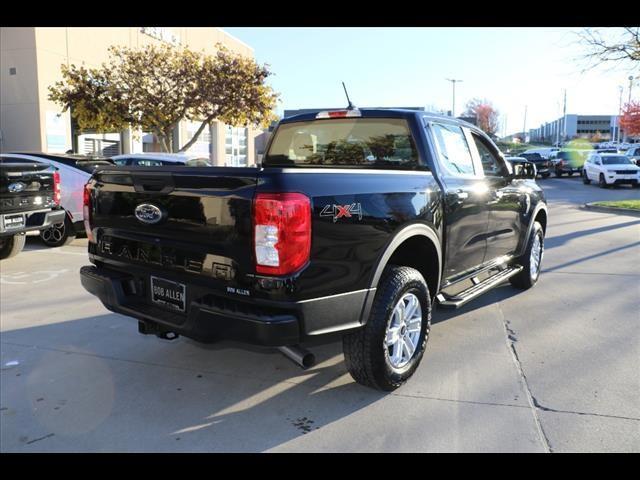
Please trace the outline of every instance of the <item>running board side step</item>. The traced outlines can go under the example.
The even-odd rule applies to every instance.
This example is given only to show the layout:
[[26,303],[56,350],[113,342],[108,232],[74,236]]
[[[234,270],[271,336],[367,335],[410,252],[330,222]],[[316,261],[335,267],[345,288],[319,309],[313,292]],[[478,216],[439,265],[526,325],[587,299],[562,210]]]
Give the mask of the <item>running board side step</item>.
[[524,267],[516,265],[505,269],[481,282],[476,284],[461,292],[452,296],[449,296],[443,293],[439,293],[436,297],[440,305],[444,308],[456,309],[483,294],[522,271]]

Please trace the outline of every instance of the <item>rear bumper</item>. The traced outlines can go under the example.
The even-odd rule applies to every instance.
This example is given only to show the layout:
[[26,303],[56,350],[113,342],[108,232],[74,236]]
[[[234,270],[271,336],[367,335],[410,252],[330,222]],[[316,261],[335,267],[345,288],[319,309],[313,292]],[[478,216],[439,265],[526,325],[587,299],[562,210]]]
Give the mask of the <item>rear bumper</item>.
[[89,292],[98,297],[109,310],[141,320],[162,331],[171,331],[204,343],[225,339],[266,346],[277,346],[296,345],[314,336],[360,327],[359,318],[367,292],[352,292],[343,295],[299,302],[275,302],[253,299],[249,302],[232,299],[195,285],[187,284],[187,314],[172,312],[156,306],[149,301],[148,286],[144,278],[104,267],[84,266],[80,271],[82,285]]
[[[35,230],[40,230],[54,224],[64,222],[65,216],[65,210],[61,209],[55,210],[46,209],[27,212],[9,213],[0,215],[0,235],[7,236]],[[4,217],[7,216],[9,217],[21,214],[25,216],[25,220],[24,227],[14,229],[10,229],[5,228],[5,224]]]

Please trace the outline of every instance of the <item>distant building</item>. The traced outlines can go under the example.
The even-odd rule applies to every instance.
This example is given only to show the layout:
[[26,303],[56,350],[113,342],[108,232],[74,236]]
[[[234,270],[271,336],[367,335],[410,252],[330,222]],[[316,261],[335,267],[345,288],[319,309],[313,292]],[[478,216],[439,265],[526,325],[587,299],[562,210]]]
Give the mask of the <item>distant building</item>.
[[569,114],[553,121],[545,123],[538,128],[528,130],[531,142],[545,142],[554,143],[556,140],[565,141],[578,138],[588,139],[598,134],[603,140],[611,140],[616,138],[617,130],[617,115],[585,115]]
[[[212,55],[216,53],[216,44],[220,43],[233,52],[254,59],[254,52],[252,48],[219,28],[211,27],[183,27],[179,28],[153,27],[1,27],[0,32],[0,151],[38,151],[52,153],[61,153],[71,150],[76,153],[95,154],[111,156],[123,153],[155,152],[160,150],[160,145],[154,135],[148,132],[135,132],[129,129],[107,133],[80,131],[68,112],[61,113],[60,106],[48,99],[48,87],[62,79],[60,64],[84,65],[88,68],[98,66],[107,59],[109,46],[142,47],[148,45],[182,45]],[[237,128],[215,120],[200,135],[188,152],[209,155],[215,165],[250,166],[256,162],[253,137],[260,132],[253,128]],[[193,137],[201,123],[184,120],[173,130],[174,144],[184,144]]]

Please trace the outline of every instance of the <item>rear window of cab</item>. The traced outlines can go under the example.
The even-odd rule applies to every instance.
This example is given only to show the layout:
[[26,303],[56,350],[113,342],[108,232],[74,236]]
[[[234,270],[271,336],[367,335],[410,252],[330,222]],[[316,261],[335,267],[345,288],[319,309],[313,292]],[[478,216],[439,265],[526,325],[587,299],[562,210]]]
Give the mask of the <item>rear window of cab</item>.
[[411,169],[418,166],[418,153],[407,120],[398,118],[337,118],[333,119],[305,121],[281,124],[277,129],[268,151],[263,162],[263,166],[294,167],[358,167]]

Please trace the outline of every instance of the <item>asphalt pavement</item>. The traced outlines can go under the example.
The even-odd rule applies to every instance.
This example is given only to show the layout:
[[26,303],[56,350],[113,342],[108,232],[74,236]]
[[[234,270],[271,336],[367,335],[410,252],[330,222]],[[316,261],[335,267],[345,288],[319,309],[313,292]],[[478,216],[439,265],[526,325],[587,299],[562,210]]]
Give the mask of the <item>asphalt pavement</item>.
[[412,379],[394,393],[381,393],[355,384],[346,372],[339,342],[316,347],[317,365],[304,372],[276,352],[226,342],[205,346],[183,338],[173,341],[138,334],[136,321],[110,312],[80,286],[78,269],[88,263],[84,238],[58,249],[44,249],[35,238],[29,238],[25,252],[0,264],[0,452],[214,452],[218,451],[383,452],[537,452],[640,451],[640,218],[588,211],[580,206],[589,201],[640,197],[640,191],[628,188],[606,189],[584,185],[576,178],[540,180],[547,195],[550,209],[542,276],[535,288],[522,292],[506,284],[456,311],[435,311],[432,333],[422,364]]

